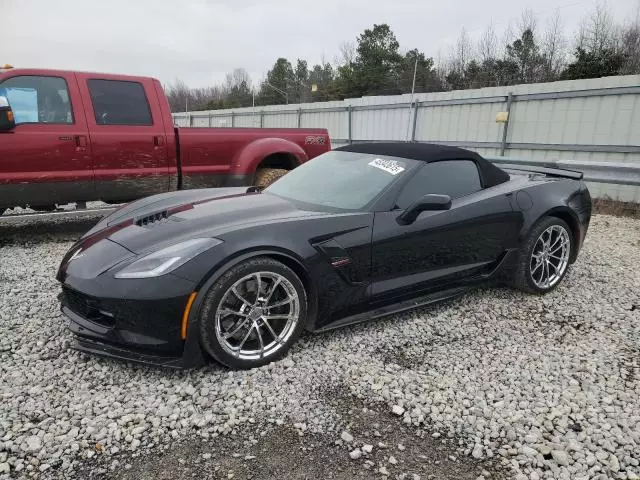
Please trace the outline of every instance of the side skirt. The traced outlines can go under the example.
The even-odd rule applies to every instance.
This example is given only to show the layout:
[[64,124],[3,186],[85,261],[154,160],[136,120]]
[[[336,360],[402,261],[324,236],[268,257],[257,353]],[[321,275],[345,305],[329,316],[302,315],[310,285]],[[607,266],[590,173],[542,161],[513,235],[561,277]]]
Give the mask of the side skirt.
[[370,311],[339,319],[315,331],[318,332],[323,332],[346,326],[384,317],[406,311],[432,304],[459,296],[473,289],[473,286],[462,286],[436,292],[376,308]]

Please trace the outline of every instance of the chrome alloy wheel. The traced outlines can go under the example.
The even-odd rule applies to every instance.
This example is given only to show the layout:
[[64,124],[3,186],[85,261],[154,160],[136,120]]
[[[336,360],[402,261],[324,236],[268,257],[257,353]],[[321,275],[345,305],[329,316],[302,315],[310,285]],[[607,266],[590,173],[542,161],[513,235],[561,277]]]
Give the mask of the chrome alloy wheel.
[[544,289],[548,289],[554,286],[562,277],[568,265],[571,245],[569,234],[563,226],[557,225],[552,225],[543,231],[535,243],[530,260],[530,272],[533,281],[538,288]]
[[215,331],[218,342],[227,353],[243,360],[255,360],[270,356],[279,350],[293,334],[299,320],[300,312],[300,300],[297,292],[293,285],[285,276],[272,272],[257,272],[246,276],[235,282],[224,294],[215,313]]

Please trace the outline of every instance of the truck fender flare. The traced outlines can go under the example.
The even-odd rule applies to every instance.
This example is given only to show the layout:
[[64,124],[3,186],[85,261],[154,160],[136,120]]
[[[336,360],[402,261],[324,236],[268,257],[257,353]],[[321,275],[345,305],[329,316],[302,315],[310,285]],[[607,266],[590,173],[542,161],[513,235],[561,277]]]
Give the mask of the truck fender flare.
[[297,144],[288,140],[279,138],[264,138],[252,141],[237,152],[234,156],[231,167],[231,174],[254,174],[258,166],[264,159],[270,155],[280,153],[285,153],[293,155],[296,159],[298,165],[308,160],[306,152]]

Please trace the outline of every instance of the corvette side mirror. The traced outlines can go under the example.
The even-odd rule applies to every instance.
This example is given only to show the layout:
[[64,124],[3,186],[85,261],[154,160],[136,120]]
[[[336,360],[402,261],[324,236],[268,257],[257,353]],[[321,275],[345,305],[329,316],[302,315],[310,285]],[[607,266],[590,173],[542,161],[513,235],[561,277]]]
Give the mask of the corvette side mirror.
[[15,121],[13,112],[6,97],[0,95],[0,131],[9,131],[15,128]]
[[415,202],[410,206],[397,218],[397,222],[402,225],[407,225],[413,223],[422,211],[449,210],[451,207],[451,199],[449,195],[431,194],[427,194]]

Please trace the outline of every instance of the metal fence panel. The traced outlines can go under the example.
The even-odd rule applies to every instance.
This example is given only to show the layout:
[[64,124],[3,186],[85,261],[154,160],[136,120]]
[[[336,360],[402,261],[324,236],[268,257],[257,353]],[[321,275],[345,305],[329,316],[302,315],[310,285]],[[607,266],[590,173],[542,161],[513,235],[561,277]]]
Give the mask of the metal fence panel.
[[[488,88],[472,90],[418,94],[413,98],[414,104],[410,110],[411,95],[365,97],[338,101],[292,105],[280,105],[217,111],[173,114],[175,123],[182,127],[311,127],[327,128],[334,146],[361,141],[399,141],[408,140],[451,144],[472,149],[484,155],[502,155],[544,161],[571,159],[618,163],[640,163],[640,75]],[[606,195],[619,200],[640,201],[640,187],[597,183],[592,185],[594,197]],[[496,113],[510,111],[508,124],[496,123]]]

